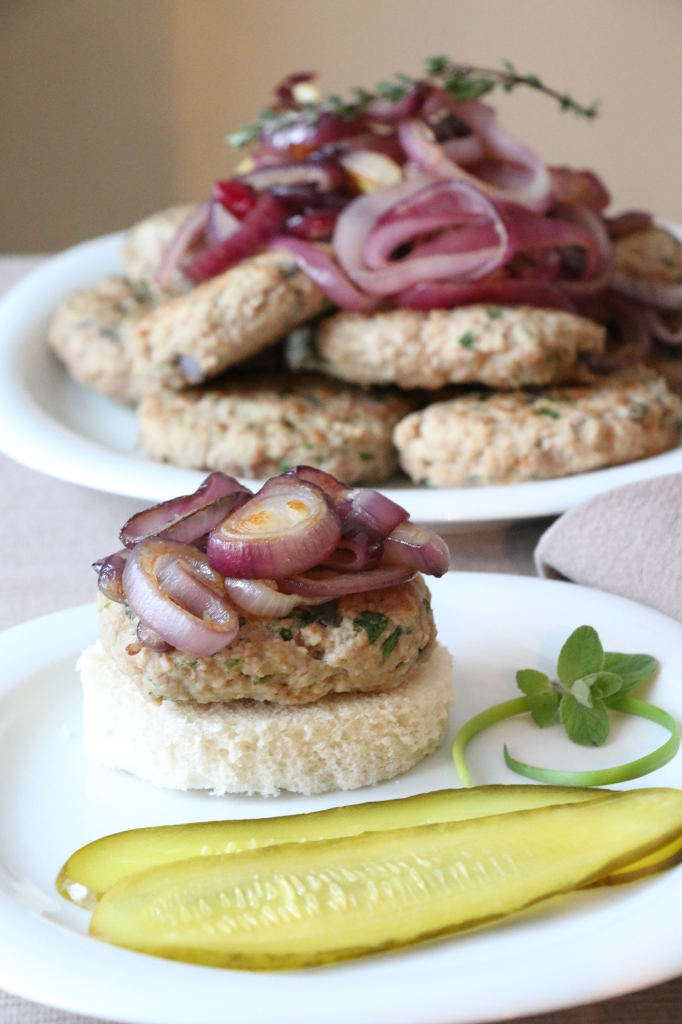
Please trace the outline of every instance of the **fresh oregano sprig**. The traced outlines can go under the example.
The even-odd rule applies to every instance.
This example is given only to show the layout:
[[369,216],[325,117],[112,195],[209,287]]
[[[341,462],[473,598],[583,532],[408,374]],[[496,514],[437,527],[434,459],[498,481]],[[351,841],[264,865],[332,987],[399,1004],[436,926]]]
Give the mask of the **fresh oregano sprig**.
[[[263,131],[271,133],[302,124],[314,125],[325,112],[350,121],[364,113],[376,98],[398,103],[423,81],[398,72],[391,80],[378,83],[372,91],[358,86],[352,90],[352,100],[333,94],[317,103],[309,102],[294,110],[269,107],[264,109],[255,120],[228,136],[226,141],[234,148],[241,148],[255,141]],[[570,94],[564,94],[548,86],[535,74],[520,75],[510,61],[504,61],[504,70],[489,69],[454,62],[444,55],[426,59],[426,78],[461,100],[480,98],[498,87],[509,93],[522,84],[556,99],[562,110],[591,119],[597,116],[599,104],[596,100],[588,107],[576,102]]]
[[597,786],[630,780],[655,770],[674,757],[680,745],[680,733],[676,722],[664,711],[647,702],[630,698],[630,692],[653,677],[658,668],[658,660],[648,655],[605,652],[595,629],[583,625],[572,633],[562,648],[557,665],[557,680],[552,681],[546,674],[533,669],[517,671],[516,680],[523,697],[496,705],[471,719],[457,734],[453,747],[453,758],[459,775],[465,785],[470,786],[472,781],[463,755],[468,742],[490,726],[513,716],[528,712],[539,727],[545,728],[559,719],[570,740],[584,746],[599,746],[606,741],[610,730],[609,709],[650,719],[671,731],[670,739],[650,755],[614,768],[575,772],[542,768],[526,764],[511,757],[505,744],[504,755],[507,766],[517,773],[536,780],[557,785]]
[[591,120],[597,116],[599,111],[599,101],[594,101],[588,106],[577,103],[569,93],[562,93],[548,86],[535,74],[520,74],[509,60],[504,60],[504,70],[490,69],[454,62],[444,56],[427,59],[427,73],[430,78],[438,80],[442,87],[461,100],[479,98],[500,86],[504,91],[511,92],[519,86],[525,86],[541,92],[557,101],[562,111],[568,111]]

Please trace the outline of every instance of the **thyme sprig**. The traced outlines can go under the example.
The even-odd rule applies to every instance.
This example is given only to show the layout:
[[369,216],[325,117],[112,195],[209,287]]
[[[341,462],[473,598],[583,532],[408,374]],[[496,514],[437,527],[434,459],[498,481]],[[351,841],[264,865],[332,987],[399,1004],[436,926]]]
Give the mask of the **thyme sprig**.
[[[241,148],[256,141],[262,133],[271,135],[286,129],[313,127],[325,113],[351,121],[365,112],[375,99],[398,102],[425,81],[398,72],[391,80],[378,83],[372,91],[359,87],[352,88],[350,100],[333,93],[318,103],[303,103],[296,110],[267,107],[254,120],[228,136],[226,141],[234,148]],[[504,61],[504,70],[489,69],[454,62],[442,55],[426,59],[426,79],[451,93],[459,100],[479,98],[500,87],[509,93],[522,84],[556,99],[562,109],[591,120],[597,116],[599,105],[597,100],[587,107],[579,103],[569,94],[564,94],[548,86],[535,74],[520,75],[510,61]]]

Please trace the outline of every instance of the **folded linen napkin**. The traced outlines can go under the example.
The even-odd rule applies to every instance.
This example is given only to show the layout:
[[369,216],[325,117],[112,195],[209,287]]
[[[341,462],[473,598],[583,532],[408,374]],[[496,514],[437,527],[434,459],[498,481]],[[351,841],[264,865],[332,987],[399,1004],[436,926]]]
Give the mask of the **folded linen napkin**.
[[577,506],[558,519],[542,536],[535,550],[535,563],[539,576],[568,580],[603,590],[638,601],[682,621],[682,474],[647,480],[621,487],[597,496]]

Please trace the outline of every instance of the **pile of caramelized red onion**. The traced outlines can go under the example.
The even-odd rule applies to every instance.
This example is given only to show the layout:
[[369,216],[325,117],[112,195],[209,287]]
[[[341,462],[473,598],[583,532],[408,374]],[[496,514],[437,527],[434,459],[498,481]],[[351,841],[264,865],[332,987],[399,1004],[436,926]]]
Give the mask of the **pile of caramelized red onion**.
[[[301,103],[296,101],[296,87],[315,76],[297,73],[278,85],[271,120],[265,120],[252,154],[251,171],[215,184],[213,198],[193,212],[167,249],[158,274],[159,284],[167,284],[178,267],[194,283],[203,282],[266,248],[287,252],[339,308],[361,311],[398,307],[425,310],[483,302],[532,305],[578,312],[596,297],[611,304],[612,319],[620,329],[624,362],[641,360],[653,336],[668,344],[682,344],[682,331],[673,330],[656,311],[682,309],[682,286],[645,283],[614,271],[613,239],[651,224],[650,215],[633,211],[612,219],[602,216],[611,196],[594,172],[547,167],[537,155],[502,129],[492,108],[476,99],[459,100],[436,84],[416,80],[407,95],[394,103],[377,97],[354,116],[339,116],[328,103]],[[358,157],[371,157],[391,172],[364,191],[356,173]]]
[[374,489],[350,489],[330,475],[312,467],[299,466],[269,480],[255,495],[233,478],[219,472],[211,473],[194,494],[166,501],[133,516],[119,533],[125,548],[94,564],[100,590],[110,600],[127,604],[138,617],[136,653],[144,646],[163,653],[175,648],[199,657],[210,656],[228,645],[239,632],[239,610],[267,618],[286,618],[296,606],[327,604],[345,595],[382,589],[404,583],[419,571],[440,577],[450,566],[448,546],[436,533],[408,521],[407,511]]

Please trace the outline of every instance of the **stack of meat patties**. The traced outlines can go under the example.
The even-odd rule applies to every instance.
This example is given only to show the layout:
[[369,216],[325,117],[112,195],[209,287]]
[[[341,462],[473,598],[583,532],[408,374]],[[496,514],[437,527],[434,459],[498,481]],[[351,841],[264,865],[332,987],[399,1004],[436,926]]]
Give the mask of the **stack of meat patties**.
[[[681,364],[671,356],[606,374],[591,371],[590,360],[604,360],[608,329],[596,318],[528,306],[472,305],[450,310],[394,310],[369,314],[335,311],[317,285],[282,251],[259,254],[191,290],[179,273],[163,291],[154,282],[162,255],[190,209],[181,206],[155,215],[129,230],[124,247],[124,275],[108,277],[91,289],[74,291],[61,305],[50,328],[49,343],[77,381],[114,399],[138,406],[139,442],[152,458],[184,467],[221,471],[248,478],[264,478],[298,463],[312,464],[350,483],[379,483],[392,478],[399,465],[414,482],[438,487],[501,484],[559,477],[654,456],[678,444],[682,427],[682,403],[677,395]],[[682,248],[672,234],[649,227],[615,242],[616,263],[632,275],[651,282],[663,273],[682,281]]]

